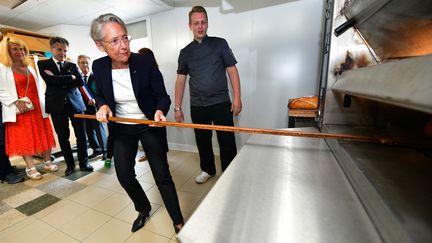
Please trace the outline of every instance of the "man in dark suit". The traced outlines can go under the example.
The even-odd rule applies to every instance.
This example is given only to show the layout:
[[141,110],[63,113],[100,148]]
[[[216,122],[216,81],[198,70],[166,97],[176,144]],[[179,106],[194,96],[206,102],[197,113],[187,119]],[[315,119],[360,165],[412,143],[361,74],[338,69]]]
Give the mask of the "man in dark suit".
[[46,112],[51,114],[52,120],[67,167],[65,174],[67,176],[73,173],[75,169],[75,164],[69,139],[70,135],[69,124],[69,120],[71,121],[76,138],[78,153],[78,159],[81,170],[86,171],[93,171],[93,167],[88,164],[87,143],[85,132],[85,121],[82,119],[74,118],[74,114],[83,113],[86,109],[85,105],[78,87],[83,85],[83,79],[76,65],[65,60],[69,45],[68,41],[61,37],[52,37],[50,40],[50,46],[52,51],[53,57],[47,60],[39,61],[38,64],[39,71],[47,86],[45,94]]
[[[90,65],[91,59],[86,55],[79,55],[77,60],[78,66],[82,73],[84,84],[86,84],[82,87],[86,89],[81,92],[82,93],[84,101],[86,104],[86,109],[85,114],[92,115],[96,115],[95,99],[96,85],[93,73],[90,72]],[[92,149],[93,149],[93,153],[89,156],[89,160],[103,154],[103,160],[107,159],[106,158],[107,142],[107,136],[106,131],[104,125],[96,120],[87,119],[86,121],[85,119],[86,127],[87,138]]]

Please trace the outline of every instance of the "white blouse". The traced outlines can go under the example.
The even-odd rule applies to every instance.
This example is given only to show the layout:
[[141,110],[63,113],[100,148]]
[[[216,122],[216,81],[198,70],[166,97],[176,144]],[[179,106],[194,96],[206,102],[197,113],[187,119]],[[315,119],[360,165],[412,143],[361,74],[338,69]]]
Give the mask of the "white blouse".
[[[15,83],[13,72],[11,68],[0,63],[0,100],[2,107],[2,114],[3,123],[8,122],[16,122],[16,107],[15,102],[18,98]],[[45,96],[44,94],[45,90],[45,86],[41,77],[40,79],[37,71],[30,66],[27,66],[30,73],[34,78],[36,82],[37,91],[38,95],[43,118],[47,118],[48,114],[45,111]]]
[[[113,69],[112,72],[114,99],[116,103],[116,116],[121,118],[142,119],[147,119],[143,112],[139,107],[134,93],[131,79],[130,74],[130,69],[128,68],[126,69]],[[133,123],[124,123],[127,124],[135,124]]]

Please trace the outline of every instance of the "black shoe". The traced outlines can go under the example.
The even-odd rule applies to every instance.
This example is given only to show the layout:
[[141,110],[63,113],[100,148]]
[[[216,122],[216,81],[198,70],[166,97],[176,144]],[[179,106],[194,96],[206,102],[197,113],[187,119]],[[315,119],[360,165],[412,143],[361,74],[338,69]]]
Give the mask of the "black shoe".
[[74,172],[75,168],[76,167],[67,167],[67,169],[65,171],[65,176],[68,176]]
[[[178,234],[181,229],[177,228],[175,223],[173,223],[174,229],[176,234]],[[184,223],[181,223],[182,226],[184,226]]]
[[103,153],[102,159],[100,160],[107,160],[107,156],[106,153]]
[[94,150],[92,154],[88,156],[88,159],[92,159],[102,154],[102,152],[100,151]]
[[145,213],[139,213],[138,216],[134,222],[131,231],[134,232],[135,232],[140,229],[145,225],[146,221],[146,220],[149,216],[149,213],[147,212]]
[[83,171],[85,171],[92,172],[94,169],[90,164],[86,163],[85,164],[81,164],[80,166],[80,170]]
[[14,173],[9,173],[5,175],[1,180],[2,184],[4,182],[10,184],[14,184],[19,183],[24,181],[24,179],[23,177],[18,175]]

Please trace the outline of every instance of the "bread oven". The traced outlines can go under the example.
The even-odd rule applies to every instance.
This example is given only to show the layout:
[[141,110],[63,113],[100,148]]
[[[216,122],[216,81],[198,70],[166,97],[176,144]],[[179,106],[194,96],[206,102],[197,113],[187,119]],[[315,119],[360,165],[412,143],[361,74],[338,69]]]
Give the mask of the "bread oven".
[[[432,57],[428,40],[432,40],[428,27],[432,10],[432,1],[381,0],[328,0],[324,28],[323,54],[318,111],[318,122],[321,133],[350,134],[382,138],[367,140],[375,142],[357,142],[345,140],[275,136],[254,134],[240,150],[236,157],[192,215],[178,236],[182,242],[331,242],[432,242],[432,156],[430,127],[432,116]],[[303,132],[317,129],[316,128],[289,128]],[[412,30],[412,36],[396,32]],[[417,23],[415,27],[408,27],[408,23]]]
[[384,242],[432,242],[432,42],[432,1],[428,0],[336,0],[328,2],[320,99],[320,129],[324,132],[333,132],[376,136],[384,138],[390,144],[373,144],[338,141],[327,141],[371,219]]

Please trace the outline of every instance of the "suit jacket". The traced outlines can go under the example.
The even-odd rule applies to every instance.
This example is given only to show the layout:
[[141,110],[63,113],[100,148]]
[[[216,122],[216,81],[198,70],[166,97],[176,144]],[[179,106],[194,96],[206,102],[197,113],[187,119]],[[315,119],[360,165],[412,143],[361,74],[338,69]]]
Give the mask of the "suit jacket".
[[[94,98],[95,96],[96,90],[96,86],[95,79],[93,73],[90,73],[88,76],[86,85],[88,89],[88,90]],[[94,115],[96,114],[96,108],[93,104],[92,106],[87,103],[83,97],[86,107],[86,112],[84,113]]]
[[96,93],[96,86],[95,79],[93,73],[90,73],[89,77],[88,75],[87,83],[86,83],[93,95],[94,94]]
[[[52,58],[47,60],[39,61],[38,66],[40,73],[47,86],[45,94],[46,113],[59,113],[64,111],[65,98],[69,98],[70,102],[77,113],[80,113],[86,110],[86,108],[80,92],[77,87],[82,86],[83,84],[83,80],[77,66],[73,63],[65,61],[63,65],[64,67],[62,72],[59,71],[57,65]],[[45,73],[44,70],[49,70],[54,74],[53,76]],[[75,80],[71,79],[73,74],[76,78]]]
[[[141,54],[131,53],[129,60],[129,66],[131,79],[134,93],[139,107],[148,119],[153,120],[156,110],[161,110],[165,115],[168,113],[171,102],[170,98],[166,91],[163,78],[154,58],[148,54]],[[94,60],[92,68],[96,83],[96,99],[97,107],[107,104],[115,116],[116,108],[116,104],[114,99],[114,95],[112,79],[112,72],[111,59],[107,56]]]

